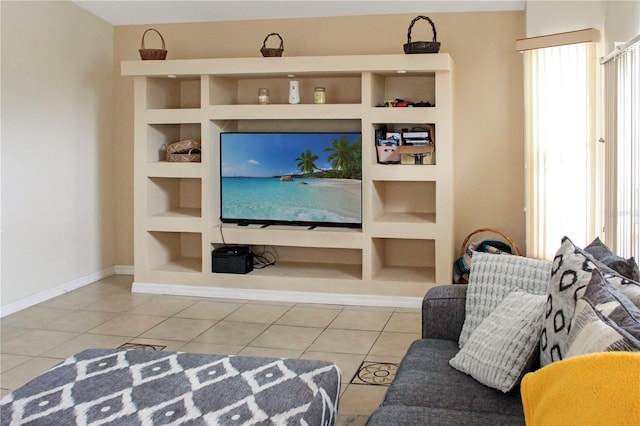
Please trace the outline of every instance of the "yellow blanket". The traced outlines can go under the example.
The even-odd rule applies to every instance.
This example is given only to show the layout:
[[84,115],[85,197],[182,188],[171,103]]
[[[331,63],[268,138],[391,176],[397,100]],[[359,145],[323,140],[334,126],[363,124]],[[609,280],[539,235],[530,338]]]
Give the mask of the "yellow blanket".
[[622,352],[607,352],[577,356],[553,363],[535,372],[526,374],[522,380],[521,391],[526,425],[544,425],[640,425],[640,353]]

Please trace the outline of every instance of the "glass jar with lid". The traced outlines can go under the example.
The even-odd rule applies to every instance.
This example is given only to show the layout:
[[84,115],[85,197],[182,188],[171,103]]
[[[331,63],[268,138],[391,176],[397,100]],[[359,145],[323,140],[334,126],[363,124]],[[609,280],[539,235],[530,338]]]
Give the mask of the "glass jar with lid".
[[314,103],[319,104],[325,104],[326,102],[326,88],[324,87],[315,87],[314,92]]

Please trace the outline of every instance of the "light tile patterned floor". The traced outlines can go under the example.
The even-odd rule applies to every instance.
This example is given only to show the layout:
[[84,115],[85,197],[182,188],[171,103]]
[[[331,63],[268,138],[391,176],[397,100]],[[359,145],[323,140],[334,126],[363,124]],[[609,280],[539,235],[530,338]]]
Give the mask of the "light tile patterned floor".
[[[150,345],[169,351],[177,351],[316,359],[336,362],[342,370],[343,382],[338,425],[362,425],[384,397],[387,386],[363,384],[361,380],[352,381],[361,367],[379,363],[398,364],[410,343],[420,337],[420,314],[418,309],[403,309],[284,303],[139,294],[131,293],[132,276],[113,276],[1,319],[0,388],[3,396],[75,353],[90,348],[117,348],[127,344]],[[375,377],[376,372],[368,371],[366,375]]]

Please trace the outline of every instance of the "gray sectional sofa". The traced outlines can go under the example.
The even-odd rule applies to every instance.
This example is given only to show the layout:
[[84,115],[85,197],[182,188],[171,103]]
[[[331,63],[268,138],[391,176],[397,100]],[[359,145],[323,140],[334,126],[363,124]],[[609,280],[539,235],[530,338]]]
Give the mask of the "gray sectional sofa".
[[[630,357],[617,366],[622,371],[639,371],[640,356],[640,269],[633,258],[626,259],[616,256],[598,238],[583,250],[565,236],[553,260],[538,260],[524,257],[474,252],[468,285],[445,285],[431,288],[422,300],[422,338],[411,345],[403,359],[381,405],[369,418],[368,425],[522,425],[527,420],[549,412],[547,402],[553,408],[557,400],[569,405],[566,389],[542,381],[553,365],[554,378],[575,377],[573,366],[594,354],[598,360],[577,376],[584,377],[607,366],[607,352],[629,352]],[[605,416],[620,412],[639,418],[636,397],[628,407],[622,402],[637,389],[637,381],[628,388],[621,387],[615,395],[616,407],[610,405],[596,414]],[[579,392],[573,405],[582,407],[581,412],[593,405]],[[588,382],[592,388],[598,388],[598,377]],[[524,375],[539,369],[541,374]],[[598,424],[589,417],[590,424]]]
[[443,285],[431,289],[424,297],[422,308],[422,339],[413,343],[404,357],[380,407],[372,414],[368,421],[367,426],[419,425],[524,425],[524,416],[519,390],[506,393],[483,385],[470,376],[458,371],[449,365],[449,360],[453,358],[459,350],[458,339],[464,323],[467,285]]

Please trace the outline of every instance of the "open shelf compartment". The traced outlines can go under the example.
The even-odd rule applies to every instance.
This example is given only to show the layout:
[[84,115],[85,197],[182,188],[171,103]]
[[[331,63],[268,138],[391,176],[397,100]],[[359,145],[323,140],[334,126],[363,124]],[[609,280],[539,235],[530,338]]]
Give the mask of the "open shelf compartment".
[[308,74],[304,73],[289,77],[285,73],[262,78],[248,77],[243,78],[220,76],[210,76],[209,84],[210,90],[210,105],[253,105],[258,104],[258,89],[263,88],[269,89],[269,103],[263,106],[288,104],[289,90],[289,81],[295,80],[299,81],[300,99],[300,104],[314,104],[314,87],[324,87],[326,91],[326,104],[361,104],[361,74],[346,74],[338,76],[331,76],[319,74]]
[[[276,259],[275,264],[261,269],[254,269],[252,275],[267,276],[281,276],[301,278],[317,278],[341,280],[362,280],[362,249],[349,249],[283,246],[250,246],[255,258]],[[212,245],[212,249],[220,246]]]
[[201,141],[201,123],[186,123],[184,124],[149,124],[147,127],[147,162],[162,162],[166,161],[166,149],[169,144],[183,140],[190,139]]
[[388,238],[372,238],[373,252],[373,279],[384,281],[423,282],[431,283],[435,281],[435,240]]
[[184,232],[154,231],[147,232],[148,262],[148,268],[151,270],[171,272],[183,272],[202,273],[202,237],[200,233]]
[[200,77],[188,77],[174,78],[168,77],[151,77],[147,78],[147,88],[146,105],[147,109],[170,109],[201,108],[201,102]]
[[147,212],[150,216],[173,217],[186,217],[197,218],[201,217],[202,205],[202,180],[197,178],[150,177],[147,181],[148,182],[147,195]]

